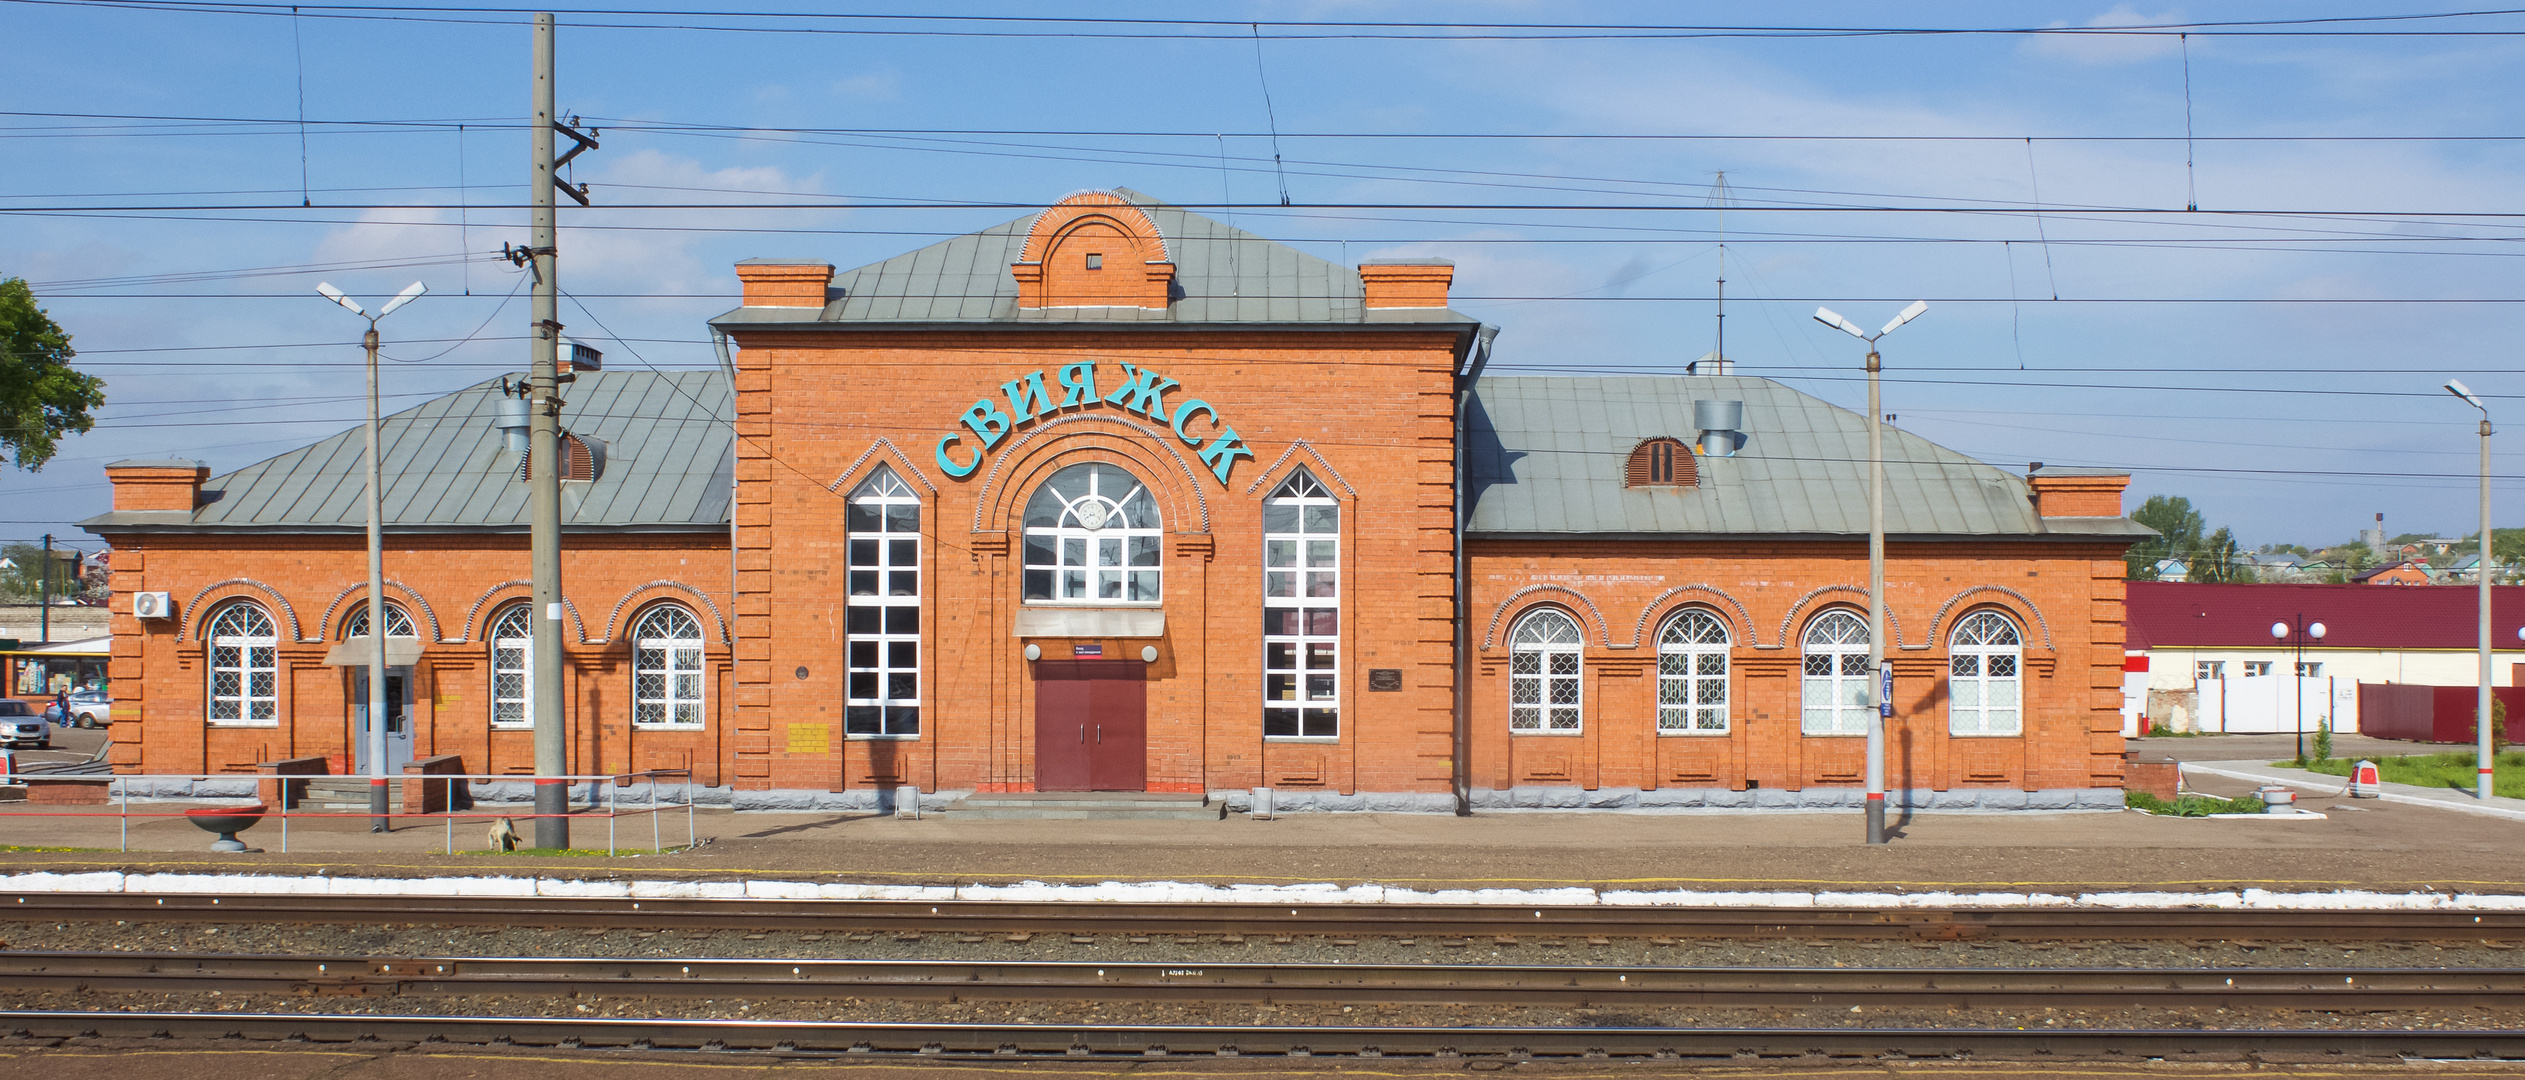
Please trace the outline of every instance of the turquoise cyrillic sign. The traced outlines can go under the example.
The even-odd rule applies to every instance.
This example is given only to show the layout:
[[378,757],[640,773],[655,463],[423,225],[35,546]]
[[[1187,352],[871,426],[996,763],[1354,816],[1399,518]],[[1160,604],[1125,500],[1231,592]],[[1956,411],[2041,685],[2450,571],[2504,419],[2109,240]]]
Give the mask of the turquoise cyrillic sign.
[[[969,477],[1011,432],[1068,409],[1112,406],[1169,426],[1174,436],[1195,452],[1223,486],[1227,486],[1236,460],[1255,458],[1236,432],[1205,399],[1188,399],[1170,408],[1165,396],[1181,385],[1153,370],[1119,362],[1121,379],[1111,394],[1100,396],[1097,363],[1084,361],[1026,374],[1002,385],[1007,407],[988,397],[979,399],[958,418],[963,430],[951,430],[936,442],[936,464],[951,477]],[[1061,396],[1056,404],[1051,398],[1056,386]],[[1047,384],[1046,370],[1054,372],[1054,379]]]

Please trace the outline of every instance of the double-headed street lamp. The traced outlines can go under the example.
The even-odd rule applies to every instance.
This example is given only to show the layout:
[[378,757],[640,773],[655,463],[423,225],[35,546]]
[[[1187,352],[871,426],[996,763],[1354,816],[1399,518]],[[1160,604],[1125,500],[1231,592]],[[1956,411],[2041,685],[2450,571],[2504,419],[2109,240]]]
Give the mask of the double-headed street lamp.
[[2480,550],[2476,568],[2478,583],[2477,624],[2478,651],[2477,732],[2477,798],[2485,802],[2493,795],[2494,745],[2492,691],[2492,597],[2491,574],[2493,541],[2490,506],[2490,452],[2493,429],[2486,406],[2460,381],[2450,379],[2443,387],[2480,411],[2480,465],[2479,476]]
[[1884,664],[1884,607],[1883,418],[1880,389],[1881,360],[1876,341],[1926,311],[1926,301],[1914,301],[1872,336],[1847,319],[1825,308],[1817,308],[1814,319],[1868,343],[1865,368],[1868,376],[1869,515],[1869,639],[1870,705],[1867,730],[1865,815],[1867,844],[1885,844],[1885,719],[1891,715],[1890,674]]
[[366,514],[368,621],[371,651],[368,678],[367,740],[372,777],[371,790],[372,832],[390,831],[386,723],[393,710],[385,695],[388,626],[383,609],[381,496],[379,450],[379,320],[427,292],[424,284],[416,282],[370,314],[330,283],[319,283],[316,292],[369,322],[363,341],[366,357],[367,404],[366,423]]
[[2295,695],[2296,716],[2293,726],[2296,732],[2296,761],[2305,762],[2303,711],[2304,666],[2302,658],[2305,645],[2310,640],[2319,642],[2326,634],[2326,626],[2321,622],[2306,623],[2302,612],[2296,616],[2294,626],[2289,622],[2275,622],[2271,627],[2271,633],[2275,641],[2290,642],[2293,647],[2292,679],[2296,688]]

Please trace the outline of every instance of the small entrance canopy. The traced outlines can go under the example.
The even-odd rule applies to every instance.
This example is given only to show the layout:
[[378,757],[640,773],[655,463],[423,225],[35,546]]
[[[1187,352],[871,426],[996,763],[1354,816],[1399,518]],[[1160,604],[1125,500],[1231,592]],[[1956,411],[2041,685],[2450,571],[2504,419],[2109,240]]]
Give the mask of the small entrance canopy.
[[[366,634],[348,638],[333,646],[325,656],[323,663],[328,666],[366,666],[375,656],[372,640]],[[387,667],[406,667],[415,665],[423,652],[423,644],[416,638],[389,636],[386,640]]]

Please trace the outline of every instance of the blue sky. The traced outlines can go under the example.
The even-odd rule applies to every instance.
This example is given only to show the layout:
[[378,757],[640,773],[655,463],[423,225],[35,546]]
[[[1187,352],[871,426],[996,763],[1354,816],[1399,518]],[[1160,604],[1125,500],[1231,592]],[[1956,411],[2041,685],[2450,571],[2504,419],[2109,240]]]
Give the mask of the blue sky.
[[[563,320],[620,366],[710,366],[704,319],[733,305],[736,259],[804,255],[851,267],[1020,215],[1069,191],[1127,185],[1347,264],[1378,255],[1452,257],[1458,308],[1501,326],[1495,371],[1674,371],[1714,347],[1713,289],[1725,240],[1730,359],[1846,406],[1863,401],[1858,343],[1808,320],[1819,302],[1873,328],[1914,297],[1933,309],[1886,341],[1887,407],[1903,426],[1984,460],[2130,467],[2132,495],[2183,494],[2247,543],[2343,541],[2382,511],[2389,532],[2468,532],[2476,518],[2474,413],[2437,387],[2459,376],[2525,426],[2518,366],[2521,213],[2520,16],[2354,22],[2154,34],[1786,34],[1734,36],[1445,28],[1465,23],[2011,29],[2430,14],[2435,8],[2349,5],[1269,3],[898,6],[898,13],[1219,20],[1098,24],[562,13],[560,107],[604,133],[575,169],[599,208],[563,210]],[[424,9],[0,3],[14,62],[0,67],[0,276],[24,276],[110,390],[99,424],[38,473],[0,472],[0,538],[90,538],[69,523],[107,508],[101,465],[126,457],[196,457],[225,472],[357,423],[360,322],[312,294],[318,280],[378,298],[420,279],[432,294],[386,321],[388,410],[524,366],[527,305],[499,245],[523,240],[530,11],[456,14]],[[2497,455],[2499,521],[2525,520],[2521,448]]]

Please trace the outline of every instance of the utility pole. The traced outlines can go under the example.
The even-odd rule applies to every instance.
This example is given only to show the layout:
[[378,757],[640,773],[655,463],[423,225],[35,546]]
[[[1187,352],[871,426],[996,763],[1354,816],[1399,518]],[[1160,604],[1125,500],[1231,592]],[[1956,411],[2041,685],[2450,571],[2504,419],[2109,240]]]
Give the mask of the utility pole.
[[561,850],[570,846],[566,782],[548,778],[567,773],[567,737],[562,680],[562,598],[559,543],[560,484],[557,349],[558,345],[554,134],[555,114],[554,16],[538,12],[534,22],[531,211],[530,259],[533,276],[530,393],[531,573],[535,613],[533,640],[533,718],[535,770],[540,776],[535,789],[535,847]]
[[[556,849],[569,847],[568,784],[557,778],[568,773],[568,736],[563,679],[563,598],[560,555],[560,488],[562,473],[559,414],[565,402],[559,397],[558,351],[562,327],[557,318],[557,234],[554,194],[557,190],[588,206],[586,189],[561,180],[557,169],[597,142],[556,120],[554,16],[547,12],[535,15],[533,47],[531,238],[524,255],[533,275],[531,357],[529,382],[531,515],[530,540],[534,618],[532,682],[536,793],[535,847]],[[577,145],[556,159],[554,134],[568,135]]]
[[39,636],[43,642],[51,641],[49,630],[49,611],[51,604],[52,567],[53,559],[53,535],[48,533],[42,536],[43,549],[42,558],[39,612]]

